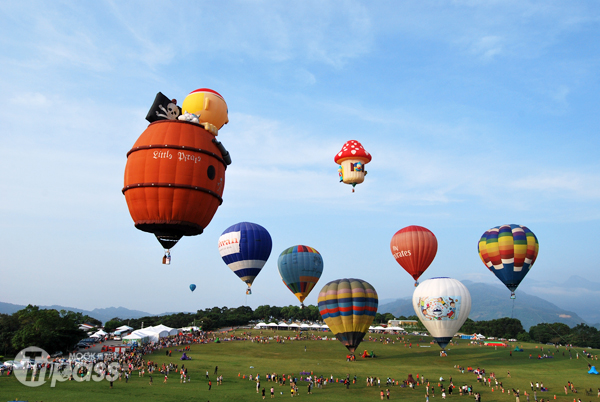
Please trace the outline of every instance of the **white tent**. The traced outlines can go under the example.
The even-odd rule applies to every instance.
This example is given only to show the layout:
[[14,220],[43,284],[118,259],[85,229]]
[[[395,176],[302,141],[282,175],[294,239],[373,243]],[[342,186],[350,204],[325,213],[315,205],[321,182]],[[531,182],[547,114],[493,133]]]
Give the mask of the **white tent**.
[[96,334],[102,336],[108,335],[107,334],[107,333],[101,329],[99,330],[94,334]]
[[300,327],[298,324],[294,323],[291,324],[287,327],[291,328],[295,328],[296,329]]
[[311,327],[307,324],[305,323],[304,323],[300,325],[301,330],[302,329],[307,329]]
[[182,331],[180,330],[182,329],[171,328],[166,326],[162,324],[158,325],[153,327],[152,326],[153,330],[158,330],[159,332],[166,331],[169,333],[169,336],[179,335],[177,334]]
[[326,324],[324,324],[320,326],[320,328],[325,329],[329,329],[329,326]]
[[321,325],[314,323],[315,324],[311,324],[310,327],[310,328],[319,329],[321,328]]
[[281,327],[287,328],[288,326],[289,325],[283,322],[280,323],[276,326]]
[[266,327],[275,328],[278,326],[276,323],[270,323],[266,325],[268,326]]

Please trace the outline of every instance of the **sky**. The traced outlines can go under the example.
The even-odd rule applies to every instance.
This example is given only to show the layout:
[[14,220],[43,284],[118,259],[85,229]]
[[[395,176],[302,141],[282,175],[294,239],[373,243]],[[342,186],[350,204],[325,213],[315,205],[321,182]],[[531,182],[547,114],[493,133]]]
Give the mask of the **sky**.
[[[438,255],[421,279],[442,276],[479,282],[498,282],[478,258],[477,241],[487,229],[504,224],[524,224],[534,232],[541,243],[538,259],[519,289],[552,301],[600,296],[600,288],[559,286],[572,275],[596,282],[598,267],[597,227],[600,219],[600,112],[600,6],[597,2],[529,1],[246,1],[112,1],[0,2],[0,234],[4,251],[0,263],[0,302],[67,306],[87,309],[122,306],[155,314],[220,307],[300,304],[278,275],[277,258],[283,250],[299,243],[316,248],[324,258],[324,273],[305,303],[316,304],[319,289],[331,280],[355,277],[373,284],[381,300],[412,297],[414,280],[396,263],[390,252],[390,238],[405,225],[420,225],[429,228],[438,238]],[[218,135],[234,161],[227,169],[222,204],[202,235],[182,239],[172,251],[172,265],[161,265],[163,250],[153,235],[135,229],[122,192],[126,154],[149,123],[144,119],[158,91],[181,102],[195,88],[212,88],[222,94],[229,108],[229,122]],[[274,250],[247,297],[245,284],[223,263],[216,244],[224,229],[243,220],[260,224],[270,232]],[[339,182],[334,156],[347,140],[358,140],[372,156],[365,181],[355,189]]]

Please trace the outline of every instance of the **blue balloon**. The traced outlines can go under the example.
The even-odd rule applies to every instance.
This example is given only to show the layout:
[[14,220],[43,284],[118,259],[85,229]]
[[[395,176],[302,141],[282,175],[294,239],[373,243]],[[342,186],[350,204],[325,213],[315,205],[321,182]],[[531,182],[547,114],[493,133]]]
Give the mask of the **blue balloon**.
[[272,249],[272,243],[271,236],[265,228],[257,224],[246,222],[241,222],[227,228],[222,234],[219,239],[219,252],[223,260],[236,275],[248,285],[248,293],[253,282],[265,264],[269,257]]
[[196,289],[196,285],[194,284],[190,284],[189,287],[192,292]]

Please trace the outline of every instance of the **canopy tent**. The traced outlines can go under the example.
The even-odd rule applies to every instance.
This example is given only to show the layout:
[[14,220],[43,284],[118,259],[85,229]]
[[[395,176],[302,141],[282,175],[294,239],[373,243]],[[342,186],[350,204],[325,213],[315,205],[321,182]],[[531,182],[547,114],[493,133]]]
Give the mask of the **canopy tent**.
[[300,328],[304,330],[304,329],[308,329],[311,327],[308,324],[304,323],[303,322],[300,326]]
[[153,330],[151,331],[161,332],[165,331],[168,332],[168,336],[173,336],[177,335],[181,332],[181,328],[177,329],[178,328],[171,328],[166,326],[162,324],[159,324],[159,325],[147,328]]
[[594,367],[596,366],[592,366],[590,370],[589,369],[588,374],[594,374],[598,375],[599,374],[596,368]]
[[275,328],[278,326],[276,323],[270,323],[266,325],[268,326],[266,327]]
[[287,328],[288,326],[289,325],[283,322],[279,322],[281,323],[277,324],[277,327],[280,327]]
[[388,326],[386,329],[386,331],[404,331],[404,328],[397,326]]
[[310,328],[316,329],[320,329],[321,327],[321,325],[316,323],[313,324],[312,325],[311,323]]
[[298,324],[294,323],[291,324],[287,327],[292,328],[296,329],[301,327]]

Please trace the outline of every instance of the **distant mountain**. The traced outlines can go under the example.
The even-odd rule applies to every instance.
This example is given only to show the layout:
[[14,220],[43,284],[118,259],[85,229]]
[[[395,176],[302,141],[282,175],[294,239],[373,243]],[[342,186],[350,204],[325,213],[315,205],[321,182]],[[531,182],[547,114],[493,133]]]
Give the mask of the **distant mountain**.
[[[511,317],[519,319],[526,330],[540,323],[549,323],[560,322],[572,327],[586,322],[575,313],[560,308],[548,301],[536,296],[529,295],[521,290],[517,291],[517,297],[514,301],[509,298],[509,293],[505,288],[483,283],[476,283],[466,280],[462,282],[469,290],[472,300],[472,306],[469,318],[478,321],[486,321],[506,317]],[[399,299],[392,303],[381,305],[378,310],[381,314],[388,312],[396,316],[406,316],[415,315],[411,298]]]
[[[97,308],[91,311],[75,308],[56,305],[50,306],[38,306],[42,309],[47,309],[64,310],[82,313],[83,314],[99,320],[104,323],[113,318],[118,317],[122,319],[134,319],[149,316],[153,316],[153,314],[136,310],[132,310],[122,307]],[[0,313],[7,314],[12,314],[26,307],[27,306],[0,302]]]
[[578,275],[572,275],[562,282],[556,282],[548,280],[541,281],[525,280],[521,283],[517,292],[524,291],[530,294],[542,295],[564,309],[575,312],[587,322],[592,323],[600,323],[600,309],[595,307],[594,301],[600,299],[600,282],[594,281],[589,278],[585,278]]

